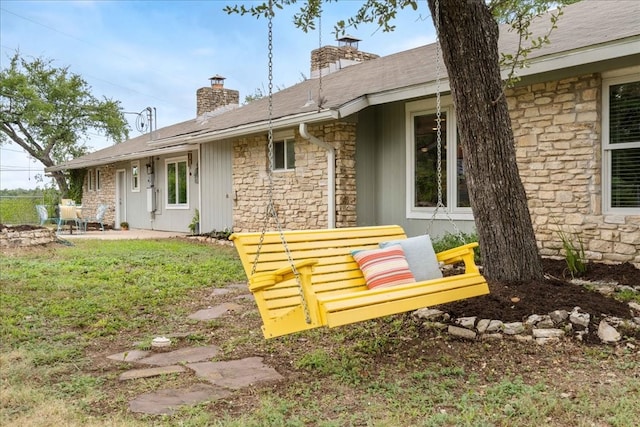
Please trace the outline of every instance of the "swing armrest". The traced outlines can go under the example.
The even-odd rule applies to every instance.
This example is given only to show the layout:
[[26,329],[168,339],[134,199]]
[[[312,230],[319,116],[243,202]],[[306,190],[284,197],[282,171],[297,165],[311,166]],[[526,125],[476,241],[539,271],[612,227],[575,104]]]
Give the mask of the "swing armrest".
[[[293,271],[292,265],[288,265],[273,271],[257,273],[252,276],[249,281],[249,288],[252,293],[263,290],[285,280],[287,280],[295,277]],[[301,274],[311,274],[312,268],[320,261],[316,259],[310,259],[297,262],[294,262],[295,269]]]
[[479,273],[479,270],[474,261],[474,248],[479,246],[478,242],[473,242],[458,247],[437,253],[437,260],[446,264],[451,264],[459,262],[464,262],[465,266],[465,273]]

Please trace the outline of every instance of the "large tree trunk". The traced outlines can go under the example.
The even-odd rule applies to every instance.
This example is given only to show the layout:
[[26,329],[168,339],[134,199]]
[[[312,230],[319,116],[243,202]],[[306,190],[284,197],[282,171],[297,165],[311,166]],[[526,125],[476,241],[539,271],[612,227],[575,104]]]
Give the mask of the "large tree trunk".
[[66,177],[65,176],[63,172],[59,171],[56,172],[52,172],[51,175],[53,177],[57,184],[62,197],[67,197],[67,196],[69,192],[69,188]]
[[[544,277],[524,188],[520,179],[516,159],[512,127],[500,74],[498,44],[498,25],[483,0],[427,0],[434,20],[439,19],[439,35],[444,62],[448,71],[449,80],[457,116],[457,124],[464,157],[464,164],[471,204],[476,224],[482,252],[483,273],[487,279],[511,282],[530,281]],[[435,10],[435,1],[439,1],[439,12]]]

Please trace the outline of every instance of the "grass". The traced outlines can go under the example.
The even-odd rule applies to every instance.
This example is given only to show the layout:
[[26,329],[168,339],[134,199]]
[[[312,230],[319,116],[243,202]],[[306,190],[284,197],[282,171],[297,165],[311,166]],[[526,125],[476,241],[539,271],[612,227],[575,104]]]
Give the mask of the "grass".
[[[259,332],[260,320],[251,299],[239,299],[232,292],[226,301],[240,303],[244,309],[208,323],[191,322],[186,315],[215,303],[211,290],[245,280],[234,250],[176,239],[157,241],[79,241],[73,245],[0,256],[0,315],[1,319],[0,367],[0,425],[59,426],[348,426],[585,426],[590,425],[633,426],[640,417],[640,358],[636,350],[620,351],[606,346],[590,347],[572,343],[549,347],[507,341],[492,343],[455,341],[428,330],[405,314],[329,330],[316,330],[266,341]],[[129,400],[143,393],[165,388],[178,388],[199,381],[192,375],[176,375],[125,382],[118,381],[119,374],[135,365],[107,362],[104,356],[129,349],[148,348],[152,336],[175,334],[179,346],[220,345],[220,361],[258,355],[287,378],[276,384],[262,384],[234,392],[230,398],[182,408],[172,416],[134,415],[127,410]]]

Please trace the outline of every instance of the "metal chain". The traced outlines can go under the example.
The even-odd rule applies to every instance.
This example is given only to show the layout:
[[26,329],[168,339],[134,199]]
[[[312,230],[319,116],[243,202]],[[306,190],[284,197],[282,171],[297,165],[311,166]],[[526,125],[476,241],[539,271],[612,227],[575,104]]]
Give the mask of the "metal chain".
[[273,0],[269,0],[269,5],[268,28],[268,155],[269,159],[268,176],[268,204],[262,231],[253,264],[251,274],[253,275],[256,271],[258,261],[263,245],[269,217],[273,218],[275,222],[290,265],[298,286],[306,323],[311,324],[311,318],[307,302],[305,297],[299,272],[296,267],[284,235],[284,231],[275,208],[273,190],[274,184],[273,180],[274,158],[273,125]]
[[318,43],[319,43],[318,47],[320,50],[319,52],[321,56],[321,60],[319,68],[318,99],[317,103],[319,111],[322,107],[322,65],[324,62],[324,57],[326,54],[322,49],[322,0],[319,1],[318,26]]
[[432,227],[439,209],[442,208],[453,227],[456,235],[463,243],[467,243],[461,231],[451,217],[446,207],[443,202],[442,181],[442,134],[441,81],[441,58],[440,31],[440,17],[439,0],[435,0],[434,8],[435,16],[434,22],[436,33],[436,56],[435,60],[436,80],[436,125],[437,133],[436,137],[437,147],[437,203],[428,226],[428,232],[430,233]]

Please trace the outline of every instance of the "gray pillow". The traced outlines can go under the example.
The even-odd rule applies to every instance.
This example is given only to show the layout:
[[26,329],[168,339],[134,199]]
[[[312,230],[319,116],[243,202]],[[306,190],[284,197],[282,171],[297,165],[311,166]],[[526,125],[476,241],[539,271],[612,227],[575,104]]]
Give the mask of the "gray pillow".
[[443,277],[442,273],[439,268],[439,264],[429,235],[423,235],[400,240],[381,242],[379,245],[382,249],[392,245],[400,245],[405,253],[409,268],[417,281],[421,281],[439,278]]

